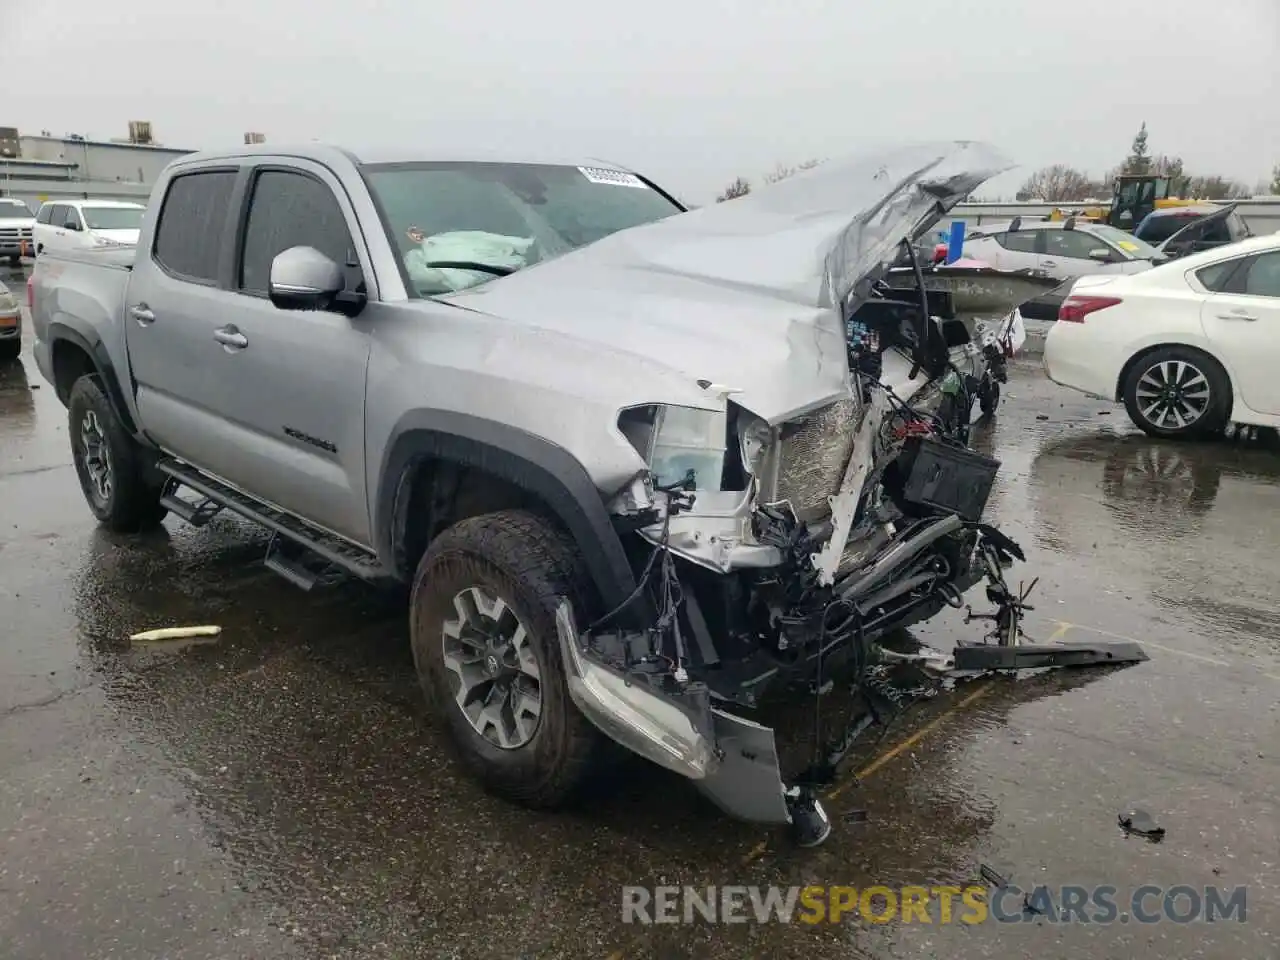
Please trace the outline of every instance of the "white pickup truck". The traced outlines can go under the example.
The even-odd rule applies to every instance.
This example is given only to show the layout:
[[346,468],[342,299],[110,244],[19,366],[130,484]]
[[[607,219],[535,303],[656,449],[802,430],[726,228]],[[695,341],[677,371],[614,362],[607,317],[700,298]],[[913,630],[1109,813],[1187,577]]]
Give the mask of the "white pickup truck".
[[35,250],[32,246],[35,215],[23,200],[12,197],[0,197],[0,258],[7,259],[11,266],[18,266],[22,256],[33,255]]

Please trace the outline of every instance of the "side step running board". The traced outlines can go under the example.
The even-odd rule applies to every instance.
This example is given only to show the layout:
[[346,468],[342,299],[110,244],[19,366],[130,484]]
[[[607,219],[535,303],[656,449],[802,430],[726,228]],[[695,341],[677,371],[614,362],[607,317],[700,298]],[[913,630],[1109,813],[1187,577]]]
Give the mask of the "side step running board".
[[181,485],[176,478],[169,476],[166,481],[159,504],[192,526],[203,527],[213,519],[223,509],[223,505],[206,497],[199,504],[183,499],[177,495]]
[[[292,515],[257,501],[177,460],[164,459],[156,467],[169,478],[162,501],[175,514],[198,526],[207,523],[222,507],[275,533],[266,561],[268,567],[304,589],[310,589],[325,578],[307,569],[298,559],[281,550],[280,541],[286,541],[306,549],[327,563],[363,580],[376,582],[388,578],[388,573],[371,552],[310,526]],[[176,497],[178,485],[187,487],[205,498],[205,503],[194,504]]]

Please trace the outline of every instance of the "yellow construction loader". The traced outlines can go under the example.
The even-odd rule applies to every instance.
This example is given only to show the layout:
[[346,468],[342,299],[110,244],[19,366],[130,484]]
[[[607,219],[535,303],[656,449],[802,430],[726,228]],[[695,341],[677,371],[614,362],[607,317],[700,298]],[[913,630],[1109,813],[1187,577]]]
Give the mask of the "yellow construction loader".
[[1144,175],[1120,175],[1114,179],[1112,200],[1109,207],[1091,204],[1055,208],[1045,219],[1057,222],[1071,216],[1086,220],[1105,222],[1117,228],[1133,231],[1142,220],[1155,209],[1193,205],[1202,201],[1170,196],[1172,181],[1168,176]]

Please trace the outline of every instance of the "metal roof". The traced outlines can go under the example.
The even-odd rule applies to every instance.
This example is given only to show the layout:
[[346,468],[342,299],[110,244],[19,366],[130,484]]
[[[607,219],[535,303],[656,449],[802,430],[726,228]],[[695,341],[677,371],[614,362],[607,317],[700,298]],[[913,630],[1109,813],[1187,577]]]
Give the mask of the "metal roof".
[[631,168],[596,157],[514,153],[505,149],[477,150],[440,149],[421,147],[390,148],[384,147],[349,148],[327,143],[312,142],[308,143],[269,143],[231,146],[227,148],[201,151],[182,157],[180,163],[259,156],[284,156],[330,163],[344,159],[363,164],[430,162],[489,162],[598,167],[623,172],[631,172]]

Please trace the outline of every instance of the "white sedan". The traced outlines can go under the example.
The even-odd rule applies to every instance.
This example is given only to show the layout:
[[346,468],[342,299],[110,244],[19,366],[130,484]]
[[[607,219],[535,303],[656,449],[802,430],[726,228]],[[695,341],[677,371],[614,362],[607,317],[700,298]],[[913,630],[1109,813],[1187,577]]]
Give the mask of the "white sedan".
[[1167,263],[1137,275],[1083,277],[1074,283],[1045,342],[1044,368],[1052,381],[1107,400],[1123,402],[1131,419],[1143,431],[1157,437],[1178,438],[1210,434],[1230,423],[1280,427],[1280,234],[1254,238]]

